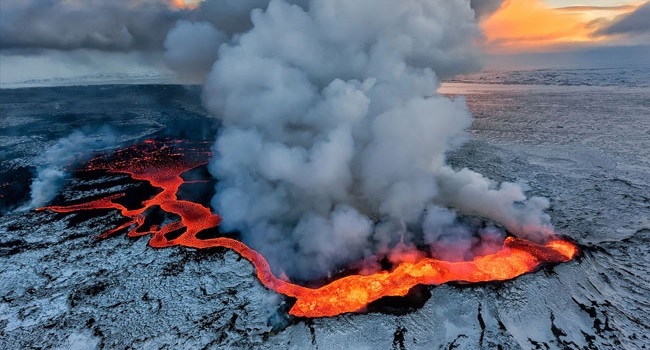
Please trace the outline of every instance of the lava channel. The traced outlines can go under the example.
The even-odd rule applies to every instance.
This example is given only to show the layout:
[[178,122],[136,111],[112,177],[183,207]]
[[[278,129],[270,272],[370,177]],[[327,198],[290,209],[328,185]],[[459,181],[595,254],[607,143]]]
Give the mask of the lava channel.
[[[578,252],[577,245],[559,238],[553,239],[541,244],[519,238],[507,237],[497,252],[475,257],[469,261],[452,262],[431,258],[423,258],[414,262],[402,262],[389,271],[382,271],[367,275],[351,275],[338,279],[318,288],[309,288],[295,284],[274,275],[269,264],[261,254],[240,241],[227,237],[199,238],[200,232],[218,227],[221,218],[204,205],[178,198],[178,190],[183,183],[182,174],[207,163],[210,153],[203,148],[184,147],[184,142],[176,141],[171,146],[168,142],[144,141],[146,143],[117,151],[110,159],[98,157],[90,161],[85,170],[102,170],[112,173],[128,174],[132,179],[145,181],[162,190],[151,198],[143,201],[138,209],[130,209],[117,202],[125,193],[116,194],[81,204],[62,206],[51,206],[39,209],[62,213],[104,209],[117,209],[128,222],[101,234],[98,238],[105,238],[127,230],[127,237],[150,235],[149,245],[155,248],[182,246],[200,249],[222,247],[232,249],[252,263],[262,284],[273,291],[297,299],[289,313],[298,317],[328,317],[350,312],[363,312],[370,303],[384,297],[404,296],[416,285],[437,285],[449,282],[460,282],[473,283],[508,280],[535,270],[545,263],[560,263],[572,260]],[[146,211],[158,205],[165,212],[178,215],[180,219],[160,227],[144,228]]]

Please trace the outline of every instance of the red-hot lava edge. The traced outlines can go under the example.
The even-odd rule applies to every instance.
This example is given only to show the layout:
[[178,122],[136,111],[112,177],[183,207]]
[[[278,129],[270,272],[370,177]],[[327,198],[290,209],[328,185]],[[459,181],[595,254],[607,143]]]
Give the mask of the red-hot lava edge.
[[[180,141],[173,148],[167,143],[146,140],[144,144],[117,151],[109,162],[101,158],[96,158],[89,163],[86,169],[128,174],[134,179],[147,181],[162,191],[150,199],[144,201],[141,208],[132,210],[114,201],[126,194],[119,194],[81,204],[65,206],[52,206],[40,209],[63,213],[101,209],[117,209],[130,221],[102,234],[99,238],[106,238],[122,230],[129,230],[126,236],[133,237],[151,235],[150,246],[157,248],[180,246],[202,249],[206,248],[225,247],[233,250],[251,262],[257,271],[258,278],[266,287],[277,292],[298,299],[288,313],[301,317],[318,317],[333,316],[349,312],[362,312],[368,304],[385,296],[405,296],[416,284],[437,285],[454,281],[471,283],[507,280],[534,270],[544,263],[559,263],[571,260],[579,252],[575,244],[558,238],[541,244],[513,237],[506,238],[501,249],[496,253],[475,257],[472,261],[451,262],[428,258],[423,258],[416,262],[402,262],[390,271],[383,271],[368,275],[353,275],[341,278],[319,288],[313,289],[291,283],[275,276],[265,258],[259,253],[238,240],[223,237],[219,238],[201,239],[197,237],[198,232],[219,226],[221,219],[208,208],[200,204],[178,199],[177,192],[184,181],[180,176],[185,172],[205,164],[210,152],[202,150],[183,148]],[[146,210],[158,204],[164,211],[178,215],[181,219],[161,227],[153,227],[142,232]],[[166,234],[183,230],[187,230],[176,238],[168,239]]]

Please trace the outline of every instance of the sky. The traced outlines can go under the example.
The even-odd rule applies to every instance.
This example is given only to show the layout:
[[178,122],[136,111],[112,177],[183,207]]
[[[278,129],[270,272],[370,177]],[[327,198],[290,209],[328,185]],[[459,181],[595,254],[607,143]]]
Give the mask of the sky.
[[546,0],[545,2],[551,7],[557,8],[557,7],[580,6],[584,5],[595,6],[618,6],[623,5],[629,2],[625,0],[585,0],[587,1],[581,0]]
[[[633,14],[650,14],[650,4],[639,1],[613,0],[570,1],[552,0],[506,0],[498,11],[482,22],[481,26],[486,36],[486,41],[483,45],[486,51],[493,54],[506,54],[543,53],[609,46],[637,45],[647,43],[649,38],[648,24],[650,20],[635,20]],[[619,30],[622,26],[627,30]]]
[[[175,77],[164,57],[166,36],[178,21],[187,20],[226,24],[224,35],[228,35],[242,29],[238,25],[250,25],[249,15],[251,6],[265,6],[266,0],[86,0],[1,0],[0,5],[0,87],[13,83],[30,80],[55,79],[118,73],[139,77]],[[531,54],[543,63],[545,55],[597,49],[599,53],[606,53],[607,48],[650,46],[650,0],[467,0],[476,11],[484,37],[476,43],[486,54],[489,62],[502,62],[506,67],[511,57],[526,55],[526,61],[533,62]],[[296,4],[307,0],[286,0]]]

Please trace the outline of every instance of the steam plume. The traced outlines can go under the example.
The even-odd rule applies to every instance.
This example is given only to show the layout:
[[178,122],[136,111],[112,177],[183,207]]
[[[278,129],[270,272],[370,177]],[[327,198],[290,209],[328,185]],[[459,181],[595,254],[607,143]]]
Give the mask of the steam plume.
[[[223,126],[215,146],[218,155],[211,165],[211,172],[220,180],[212,206],[223,216],[223,229],[241,231],[246,241],[293,277],[315,278],[333,272],[338,267],[374,254],[380,247],[420,239],[431,245],[445,239],[439,232],[457,232],[455,238],[471,238],[475,231],[460,224],[455,213],[484,216],[519,233],[523,225],[544,225],[548,220],[543,211],[549,202],[538,198],[528,199],[520,186],[510,183],[497,184],[470,169],[454,170],[445,163],[447,150],[461,145],[472,119],[463,99],[451,100],[436,93],[440,79],[479,67],[480,57],[474,43],[480,36],[474,13],[466,0],[438,0],[370,1],[318,0],[294,2],[271,0],[266,8],[253,9],[250,29],[222,45],[205,85],[204,101],[209,111],[222,118]],[[487,237],[497,229],[482,229]]]
[[[204,102],[209,111],[223,120],[215,146],[217,156],[209,168],[219,182],[213,206],[223,217],[223,229],[241,231],[245,241],[265,255],[276,269],[282,268],[293,277],[314,278],[333,272],[340,266],[414,242],[452,248],[447,253],[462,258],[466,252],[489,248],[503,232],[495,226],[475,227],[458,217],[475,215],[485,217],[517,234],[526,234],[526,226],[544,227],[550,221],[543,211],[549,204],[544,198],[528,198],[520,186],[510,183],[496,183],[469,169],[452,169],[446,162],[446,151],[462,145],[472,119],[464,100],[438,96],[439,79],[480,68],[480,54],[474,44],[482,37],[476,21],[498,7],[500,0],[457,0],[206,0],[193,10],[173,10],[165,0],[117,1],[86,6],[80,2],[52,0],[38,7],[35,2],[10,0],[3,9],[11,20],[3,20],[1,46],[7,48],[70,50],[84,48],[125,51],[164,49],[167,63],[182,74],[205,81]],[[63,168],[76,145],[101,148],[83,134],[64,139],[58,148],[72,151],[51,151],[32,187],[32,207],[51,200],[66,175]],[[63,26],[78,16],[91,18],[100,7],[106,16],[100,21],[86,21],[72,29]],[[43,19],[40,26],[21,29],[20,19],[26,17]]]
[[165,54],[165,59],[170,67],[185,77],[192,80],[201,80],[210,69],[217,57],[218,50],[220,45],[227,40],[226,34],[215,28],[210,22],[191,22],[183,20],[177,23],[168,34],[165,40],[164,45],[166,49]]
[[93,150],[99,150],[114,145],[116,141],[109,129],[103,128],[100,133],[94,135],[80,131],[75,131],[68,136],[59,140],[45,152],[41,161],[41,165],[37,167],[37,174],[31,185],[31,199],[29,205],[21,209],[31,209],[40,207],[49,203],[58,193],[60,189],[69,177],[69,173],[64,168],[75,162],[79,162],[91,156]]

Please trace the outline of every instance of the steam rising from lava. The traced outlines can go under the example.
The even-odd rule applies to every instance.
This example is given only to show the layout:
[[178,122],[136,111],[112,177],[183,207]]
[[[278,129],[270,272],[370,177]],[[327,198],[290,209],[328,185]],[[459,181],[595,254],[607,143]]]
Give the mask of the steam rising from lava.
[[[222,119],[223,126],[215,144],[216,156],[209,169],[219,181],[212,205],[223,218],[223,229],[242,231],[244,241],[260,251],[276,270],[279,266],[292,277],[311,279],[330,274],[343,265],[401,245],[421,243],[451,247],[462,256],[476,249],[488,249],[492,240],[505,234],[494,226],[481,229],[477,238],[477,229],[460,223],[457,214],[482,216],[520,235],[549,224],[544,211],[549,201],[539,198],[527,198],[522,187],[512,183],[498,184],[469,169],[454,170],[446,162],[446,152],[462,144],[472,119],[464,100],[444,97],[436,93],[440,79],[477,68],[481,59],[475,43],[481,36],[474,12],[466,0],[434,0],[372,1],[323,0],[299,1],[270,0],[267,7],[252,10],[250,28],[221,46],[205,84],[204,102],[209,111]],[[168,35],[168,43],[184,28],[182,22]],[[196,56],[188,52],[188,63]]]
[[65,168],[75,162],[81,162],[91,158],[93,150],[99,150],[111,147],[116,145],[117,141],[110,129],[106,128],[102,128],[96,133],[91,133],[78,130],[73,132],[68,136],[59,140],[45,152],[43,156],[40,160],[41,164],[37,168],[37,173],[31,185],[31,196],[30,203],[21,209],[32,209],[40,207],[50,202],[57,195],[59,190],[70,176]]
[[[429,245],[441,256],[462,260],[501,245],[505,233],[498,224],[521,236],[541,232],[542,238],[550,219],[543,213],[549,202],[542,198],[528,198],[521,187],[512,183],[497,183],[469,169],[452,169],[446,162],[446,152],[462,144],[472,118],[463,99],[452,100],[437,94],[440,79],[480,67],[480,54],[475,44],[482,36],[476,20],[498,7],[499,0],[381,0],[204,0],[196,8],[169,11],[159,5],[166,28],[170,28],[165,40],[144,40],[142,44],[96,46],[84,40],[63,48],[100,47],[107,49],[164,46],[166,62],[186,77],[205,81],[204,102],[209,111],[223,120],[210,170],[219,181],[212,208],[223,217],[223,229],[242,231],[243,239],[268,258],[272,266],[298,278],[311,279],[327,275],[355,261],[388,258],[398,246]],[[66,175],[62,167],[70,160],[56,155],[40,168],[32,189],[32,208],[50,201]],[[479,216],[493,221],[484,227],[468,224],[458,217]],[[15,47],[60,47],[26,39]],[[117,11],[121,20],[115,23],[132,23],[127,11]],[[88,142],[81,140],[70,144],[88,149]],[[128,7],[126,2],[118,2],[116,8]]]
[[[178,193],[185,181],[180,175],[203,164],[204,152],[147,140],[143,146],[117,151],[115,159],[94,158],[86,169],[128,174],[135,180],[143,180],[162,190],[133,209],[120,202],[124,192],[82,203],[44,208],[61,213],[101,209],[117,209],[127,221],[99,236],[103,238],[125,231],[130,237],[151,235],[151,247],[185,246],[194,248],[229,247],[251,262],[264,286],[297,300],[290,312],[294,316],[315,317],[362,311],[372,302],[386,296],[405,296],[414,285],[455,281],[476,282],[510,279],[549,263],[567,262],[578,252],[571,242],[541,238],[549,232],[545,198],[528,198],[521,187],[513,183],[498,184],[469,169],[452,169],[446,162],[446,152],[463,144],[472,119],[464,100],[438,95],[439,79],[476,68],[481,57],[474,44],[481,37],[471,5],[498,3],[461,0],[269,0],[208,0],[197,7],[196,21],[178,21],[164,42],[168,63],[184,74],[197,75],[210,68],[205,80],[204,103],[222,122],[210,170],[219,181],[212,204],[219,216],[203,205],[179,198]],[[49,151],[32,188],[32,207],[47,203],[56,192],[77,149],[106,147],[83,133],[74,133]],[[219,23],[201,17],[202,10],[210,13],[210,4],[220,4],[225,13],[245,13],[252,8],[250,19]],[[284,278],[287,273],[292,280],[315,279],[337,272],[343,266],[359,273],[331,280],[319,288],[306,287]],[[146,225],[146,212],[158,209],[179,217],[170,223]],[[225,237],[210,236],[219,223],[223,230],[240,230],[244,242]],[[506,236],[500,225],[521,236],[537,235],[538,242]],[[478,216],[492,221],[476,225],[466,216]],[[415,248],[415,244],[432,246],[431,256]],[[379,266],[385,258],[393,265],[390,269]]]
[[[63,206],[53,206],[38,209],[64,213],[103,209],[118,209],[126,221],[98,237],[105,238],[126,231],[129,237],[150,236],[149,245],[158,248],[184,246],[202,249],[206,248],[225,247],[233,250],[252,263],[262,284],[274,291],[296,299],[295,303],[288,312],[292,315],[303,317],[333,316],[348,312],[362,312],[373,302],[388,296],[404,296],[417,284],[440,284],[452,281],[462,281],[471,283],[510,279],[534,270],[547,263],[569,262],[578,252],[577,247],[570,242],[558,239],[541,244],[510,237],[495,245],[494,252],[486,252],[469,259],[457,262],[424,257],[421,251],[402,246],[392,250],[392,259],[395,265],[390,271],[365,271],[334,280],[317,288],[306,287],[275,276],[265,257],[238,240],[225,237],[215,237],[208,233],[219,225],[221,218],[200,203],[184,200],[178,197],[181,186],[186,183],[181,175],[204,164],[203,160],[208,156],[200,144],[192,145],[179,140],[172,142],[159,142],[148,140],[143,144],[116,151],[112,157],[97,157],[90,161],[85,170],[99,170],[130,175],[135,180],[147,181],[150,185],[162,189],[155,196],[141,202],[141,206],[128,208],[120,202],[128,193],[117,193],[87,202]],[[147,212],[156,208],[171,214],[176,214],[179,219],[160,225],[151,222],[147,224]]]
[[216,28],[208,22],[191,22],[183,20],[178,22],[166,37],[164,45],[166,49],[165,54],[165,60],[169,66],[182,75],[193,80],[200,80],[205,73],[216,59],[219,47],[227,39],[226,34]]

